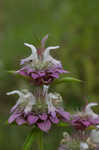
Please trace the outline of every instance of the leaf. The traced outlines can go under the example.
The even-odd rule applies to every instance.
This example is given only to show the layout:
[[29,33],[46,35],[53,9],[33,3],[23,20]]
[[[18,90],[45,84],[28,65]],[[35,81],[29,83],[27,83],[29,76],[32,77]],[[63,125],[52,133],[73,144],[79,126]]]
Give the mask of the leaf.
[[16,77],[19,77],[20,79],[20,77],[24,79],[30,79],[28,76],[22,75],[18,73],[14,70],[10,70],[12,71],[6,71],[11,74],[16,75]]
[[92,125],[86,128],[88,129],[85,130],[91,130],[96,129],[96,127]]
[[82,81],[76,78],[72,77],[64,77],[60,79],[57,79],[55,82],[55,84],[66,83],[78,83],[82,82]]
[[6,71],[11,74],[16,74],[16,71],[14,70],[10,70],[12,71]]
[[31,147],[33,142],[34,141],[37,134],[37,130],[34,128],[33,128],[29,135],[27,137],[23,146],[22,150],[30,150]]
[[56,126],[63,127],[68,127],[70,125],[67,123],[61,122]]

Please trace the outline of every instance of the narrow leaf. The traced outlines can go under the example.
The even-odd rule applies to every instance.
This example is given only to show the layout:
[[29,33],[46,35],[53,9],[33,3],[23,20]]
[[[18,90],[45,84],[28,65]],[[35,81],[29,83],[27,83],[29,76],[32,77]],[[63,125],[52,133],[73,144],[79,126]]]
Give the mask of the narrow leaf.
[[57,84],[64,83],[76,83],[79,82],[77,83],[81,82],[82,82],[82,81],[76,78],[72,77],[63,77],[65,78],[58,79],[54,82]]
[[14,70],[10,70],[12,71],[6,71],[11,74],[15,74],[17,72]]
[[63,127],[68,127],[70,125],[67,123],[61,122],[56,126]]
[[6,71],[9,73],[13,75],[17,75],[15,76],[18,77],[20,78],[20,77],[24,79],[31,79],[27,76],[21,75],[14,70],[10,70],[12,71]]

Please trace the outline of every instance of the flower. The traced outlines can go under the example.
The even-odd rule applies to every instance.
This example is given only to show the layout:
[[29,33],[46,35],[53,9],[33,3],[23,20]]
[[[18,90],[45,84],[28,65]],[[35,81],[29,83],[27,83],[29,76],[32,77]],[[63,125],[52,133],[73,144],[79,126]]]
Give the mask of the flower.
[[93,143],[99,144],[99,130],[94,129],[91,131],[90,138]]
[[24,107],[24,112],[27,113],[31,111],[32,110],[32,106],[36,103],[35,98],[32,93],[25,89],[21,91],[17,90],[15,90],[11,92],[8,92],[7,95],[18,94],[19,96],[19,98],[16,104],[11,110],[11,112],[12,112],[16,110],[18,106],[23,105]]
[[93,119],[97,119],[98,117],[98,115],[92,111],[94,110],[91,109],[91,107],[99,105],[96,103],[90,103],[86,106],[85,111],[85,113]]
[[71,138],[69,134],[67,132],[63,132],[63,137],[60,143],[60,145],[58,149],[59,150],[68,150],[69,149],[69,145],[66,143],[70,143],[71,142]]
[[41,42],[41,48],[37,49],[36,48],[34,45],[26,43],[24,43],[24,45],[30,48],[32,52],[32,54],[28,57],[24,59],[21,60],[20,64],[23,65],[25,65],[19,70],[15,72],[20,74],[20,75],[29,77],[29,78],[34,84],[39,85],[47,85],[51,83],[54,79],[59,78],[59,75],[64,73],[68,73],[68,71],[64,70],[62,67],[61,62],[55,59],[50,55],[50,51],[56,49],[60,47],[58,46],[57,46],[45,48],[45,41],[47,40],[48,36],[48,35],[44,37]]
[[80,150],[87,150],[89,147],[87,143],[83,142],[81,142],[80,145]]
[[81,112],[77,113],[79,114],[73,115],[72,120],[72,125],[78,130],[84,130],[88,127],[92,125],[95,125],[99,124],[99,115],[93,112],[94,111],[90,108],[99,104],[96,103],[89,103],[85,108],[85,110]]
[[[78,136],[79,135],[75,136],[74,138],[73,134],[71,137],[68,132],[63,132],[63,138],[61,139],[60,144],[58,150],[76,150],[80,149],[80,141],[81,141],[79,137],[79,139],[77,138]],[[76,133],[78,134],[78,132]]]
[[92,129],[87,140],[88,145],[93,149],[98,150],[99,148],[99,127],[97,126],[96,125],[96,129]]
[[[17,102],[13,108],[12,106],[11,112],[12,114],[8,120],[9,124],[13,123],[14,121],[17,125],[21,125],[25,124],[29,126],[34,126],[34,125],[41,129],[42,131],[47,132],[51,128],[52,124],[58,124],[60,121],[69,122],[70,118],[70,115],[67,111],[66,113],[62,107],[60,107],[61,100],[62,102],[61,96],[58,95],[60,94],[54,93],[56,94],[50,93],[48,93],[48,86],[44,85],[42,90],[40,87],[34,94],[33,94],[27,90],[24,90],[20,91],[16,90],[12,92],[8,92],[7,95],[16,94],[20,95],[19,96],[19,98]],[[58,100],[58,104],[57,102]],[[60,100],[60,104],[59,102]]]
[[65,147],[64,146],[64,145],[62,145],[57,149],[60,150],[69,150]]

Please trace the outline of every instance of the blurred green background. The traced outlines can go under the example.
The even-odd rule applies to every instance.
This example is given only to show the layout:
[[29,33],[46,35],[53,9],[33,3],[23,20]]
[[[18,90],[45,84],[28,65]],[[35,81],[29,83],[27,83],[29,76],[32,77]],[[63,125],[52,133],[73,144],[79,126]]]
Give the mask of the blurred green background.
[[[86,99],[89,99],[89,101],[98,101],[99,99],[99,43],[98,39],[99,35],[99,0],[35,0],[1,0],[0,3],[0,122],[1,120],[0,129],[0,150],[17,150],[21,149],[23,143],[25,138],[30,130],[31,129],[20,127],[10,127],[5,125],[4,123],[7,119],[9,115],[9,111],[12,106],[15,102],[17,98],[16,96],[6,96],[6,92],[16,89],[29,86],[23,80],[16,77],[7,73],[7,70],[15,70],[20,68],[19,63],[21,58],[27,57],[30,53],[28,48],[24,47],[23,42],[32,43],[36,46],[38,46],[42,37],[48,33],[49,34],[49,38],[45,46],[51,45],[50,46],[60,45],[62,47],[54,52],[53,51],[53,56],[62,61],[64,68],[71,72],[70,76],[76,77],[84,81],[80,84],[63,84],[54,88],[56,91],[60,92],[63,97],[65,108],[67,105],[69,109],[76,109],[84,105]],[[59,129],[54,128],[49,135],[45,135],[45,140],[44,138],[45,146],[45,150],[53,150],[57,149],[58,144],[61,137],[61,131],[66,129]],[[37,149],[37,144],[34,142],[35,150]]]

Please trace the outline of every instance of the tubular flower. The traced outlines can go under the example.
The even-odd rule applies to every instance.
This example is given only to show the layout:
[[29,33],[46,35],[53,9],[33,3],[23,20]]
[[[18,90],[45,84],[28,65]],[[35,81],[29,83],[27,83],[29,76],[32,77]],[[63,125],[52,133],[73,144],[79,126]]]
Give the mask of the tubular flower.
[[98,150],[99,150],[99,129],[96,125],[96,129],[91,130],[89,137],[87,138],[87,142],[91,148],[91,149]]
[[88,150],[88,148],[89,148],[87,143],[83,142],[81,142],[80,145],[80,150]]
[[74,133],[72,132],[70,136],[67,132],[65,132],[63,133],[63,137],[60,143],[60,145],[58,149],[59,150],[98,150],[99,148],[99,131],[97,129],[93,129],[91,132],[91,134],[88,130],[83,132],[78,132]]
[[48,36],[48,35],[44,37],[41,42],[41,48],[37,49],[36,48],[34,45],[26,43],[24,43],[24,45],[30,48],[32,52],[32,54],[28,57],[21,60],[20,65],[23,65],[23,67],[19,70],[15,72],[20,74],[20,75],[29,77],[30,81],[37,85],[45,85],[43,84],[47,85],[51,83],[55,78],[59,78],[59,75],[64,73],[68,73],[68,71],[64,70],[62,67],[61,62],[55,59],[50,55],[50,51],[56,49],[60,47],[58,46],[57,46],[45,48],[45,41],[47,40]]
[[96,103],[89,103],[85,108],[85,110],[81,112],[77,113],[79,114],[73,115],[72,120],[72,124],[76,129],[80,130],[84,130],[88,127],[92,125],[97,126],[95,125],[99,124],[99,115],[93,112],[93,109],[92,111],[91,107],[99,105]]
[[41,88],[37,90],[38,91],[34,93],[34,95],[30,92],[28,90],[24,90],[20,91],[16,90],[12,92],[7,93],[7,95],[16,94],[20,95],[19,96],[19,98],[17,102],[13,108],[11,110],[12,115],[10,117],[8,120],[8,121],[10,124],[15,122],[17,125],[21,125],[25,124],[29,126],[34,126],[34,125],[41,129],[41,130],[46,132],[50,129],[52,124],[58,124],[60,121],[69,122],[70,118],[70,117],[69,113],[64,111],[64,110],[61,106],[62,100],[60,95],[56,93],[55,94],[49,93],[48,92],[48,86],[44,85],[42,89]]
[[[60,146],[59,146],[58,150],[80,150],[80,139],[78,140],[75,136],[75,138],[69,135],[69,133],[65,132],[63,133],[63,137],[60,142]],[[78,137],[78,136],[77,135],[77,137]]]

